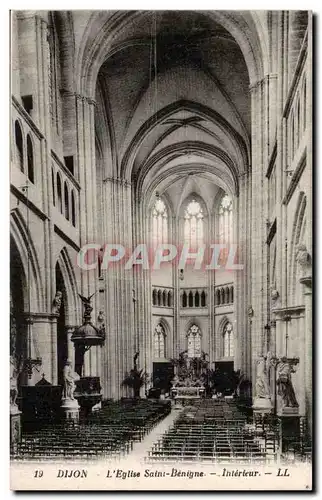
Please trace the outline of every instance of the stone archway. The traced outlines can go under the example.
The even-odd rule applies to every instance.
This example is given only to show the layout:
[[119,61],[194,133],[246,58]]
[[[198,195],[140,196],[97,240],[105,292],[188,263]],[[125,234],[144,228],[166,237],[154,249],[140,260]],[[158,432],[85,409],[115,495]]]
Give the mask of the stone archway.
[[[20,363],[27,355],[27,334],[24,309],[26,290],[26,278],[24,272],[23,266],[19,252],[12,236],[10,239],[10,356],[11,356]],[[23,376],[21,375],[18,379],[18,385],[23,382]]]
[[63,370],[65,363],[68,358],[68,339],[66,326],[66,319],[67,297],[66,289],[63,276],[60,268],[59,263],[57,263],[55,269],[56,291],[62,293],[62,298],[61,305],[58,312],[57,310],[58,317],[57,318],[57,376],[58,384],[62,384],[62,376]]

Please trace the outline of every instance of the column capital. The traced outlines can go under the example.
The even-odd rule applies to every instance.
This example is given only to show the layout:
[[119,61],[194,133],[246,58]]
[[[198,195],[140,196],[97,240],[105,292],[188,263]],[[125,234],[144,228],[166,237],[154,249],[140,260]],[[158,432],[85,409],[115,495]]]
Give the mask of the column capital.
[[131,187],[131,182],[130,182],[125,179],[110,177],[105,177],[107,178],[103,179],[103,183],[111,182],[112,183],[124,186],[125,187]]
[[48,321],[56,320],[59,316],[59,313],[55,313],[39,312],[35,313],[31,312],[26,312],[25,311],[24,316],[26,323],[32,323],[30,324],[36,323],[43,322],[47,320]]
[[312,276],[305,276],[299,279],[300,283],[304,285],[305,287],[305,289],[304,294],[309,295],[313,294],[312,293]]
[[71,95],[73,95],[77,98],[75,99],[82,101],[80,102],[85,102],[96,107],[97,106],[97,102],[93,98],[86,96],[84,96],[76,92],[71,92]]
[[251,84],[250,84],[249,88],[250,92],[254,91],[262,85],[271,81],[277,80],[277,74],[275,73],[272,73],[265,75],[263,78]]

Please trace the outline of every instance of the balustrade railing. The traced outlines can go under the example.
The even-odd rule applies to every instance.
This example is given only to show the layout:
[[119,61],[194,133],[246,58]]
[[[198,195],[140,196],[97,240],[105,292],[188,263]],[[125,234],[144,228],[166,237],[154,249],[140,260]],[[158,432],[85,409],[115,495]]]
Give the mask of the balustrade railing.
[[207,307],[207,292],[205,288],[187,288],[180,291],[180,304],[182,308],[200,308]]
[[234,300],[234,286],[231,284],[226,284],[228,285],[224,285],[216,286],[214,292],[214,303],[216,307],[221,306],[223,306],[233,304]]
[[152,304],[153,306],[162,307],[168,307],[172,308],[173,306],[173,289],[169,287],[165,287],[159,286],[161,287],[153,287],[152,290]]
[[307,66],[306,62],[307,48],[307,42],[308,36],[306,32],[295,70],[289,94],[284,111],[284,116],[287,122],[287,141],[288,163],[287,172],[292,172],[292,165],[295,159],[301,143],[301,140],[307,127],[307,94]]
[[65,218],[68,221],[75,227],[77,227],[78,223],[77,217],[79,204],[79,196],[80,186],[74,177],[62,161],[58,158],[56,154],[52,152],[51,178],[53,197],[53,204],[57,209]]
[[41,183],[42,179],[42,173],[39,167],[41,164],[42,159],[41,152],[41,140],[43,139],[43,135],[33,121],[30,115],[18,101],[13,97],[11,110],[12,124],[11,162],[26,176],[31,185],[35,185]]

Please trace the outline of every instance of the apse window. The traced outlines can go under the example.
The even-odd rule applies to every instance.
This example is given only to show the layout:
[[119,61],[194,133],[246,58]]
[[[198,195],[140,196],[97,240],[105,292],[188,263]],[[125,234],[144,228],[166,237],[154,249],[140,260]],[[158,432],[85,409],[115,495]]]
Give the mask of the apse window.
[[224,357],[233,357],[234,355],[234,343],[233,332],[233,328],[232,324],[229,322],[224,326],[223,337]]
[[164,327],[160,324],[158,324],[155,329],[154,334],[154,358],[157,359],[161,358],[165,358],[165,332]]
[[187,337],[188,343],[188,357],[190,358],[201,357],[201,333],[199,327],[196,325],[192,325],[189,330],[188,333]]
[[158,197],[154,205],[152,213],[152,234],[153,244],[155,247],[160,244],[167,243],[168,237],[168,214],[166,206],[163,200]]
[[186,244],[189,244],[190,248],[197,248],[198,246],[203,244],[204,234],[204,216],[202,208],[199,202],[194,199],[187,205],[184,215],[184,240]]
[[220,243],[230,243],[232,239],[232,200],[230,196],[226,195],[222,198],[219,208],[219,239]]

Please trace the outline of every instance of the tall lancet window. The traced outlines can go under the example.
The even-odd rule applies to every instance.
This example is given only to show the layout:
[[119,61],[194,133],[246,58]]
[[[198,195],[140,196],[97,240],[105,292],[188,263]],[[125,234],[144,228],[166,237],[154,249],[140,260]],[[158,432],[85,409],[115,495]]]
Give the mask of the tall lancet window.
[[166,357],[165,346],[165,332],[164,328],[162,324],[158,324],[155,329],[154,334],[154,358],[156,359],[161,358],[165,358]]
[[232,324],[229,322],[227,322],[224,328],[223,333],[223,351],[224,357],[230,357],[234,356],[234,345],[233,328]]
[[194,198],[187,206],[185,210],[184,217],[184,242],[190,245],[190,248],[195,248],[199,245],[203,244],[204,234],[204,216],[202,208],[199,202],[198,203]]
[[226,194],[222,199],[219,208],[219,242],[227,244],[232,242],[233,232],[233,221],[232,202],[232,198]]
[[168,214],[166,206],[163,200],[158,197],[153,208],[152,217],[152,232],[153,246],[155,247],[159,244],[168,242]]
[[197,357],[201,357],[201,333],[199,327],[196,325],[192,325],[189,330],[188,333],[187,337],[188,343],[188,357],[191,358]]

